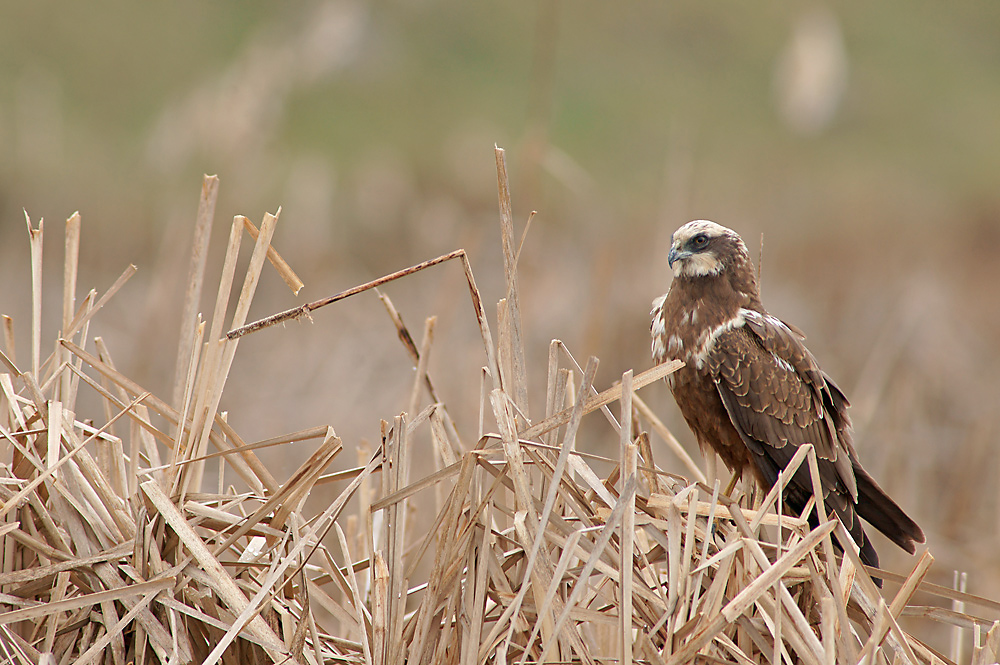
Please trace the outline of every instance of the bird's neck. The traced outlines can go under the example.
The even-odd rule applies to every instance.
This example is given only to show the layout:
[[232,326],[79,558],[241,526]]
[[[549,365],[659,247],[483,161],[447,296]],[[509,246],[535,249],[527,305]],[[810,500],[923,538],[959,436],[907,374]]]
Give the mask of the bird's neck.
[[735,271],[729,270],[715,276],[693,277],[686,276],[675,278],[671,286],[671,295],[677,300],[697,306],[702,312],[702,324],[708,326],[717,325],[738,316],[741,308],[766,313],[760,300],[756,282],[752,271]]

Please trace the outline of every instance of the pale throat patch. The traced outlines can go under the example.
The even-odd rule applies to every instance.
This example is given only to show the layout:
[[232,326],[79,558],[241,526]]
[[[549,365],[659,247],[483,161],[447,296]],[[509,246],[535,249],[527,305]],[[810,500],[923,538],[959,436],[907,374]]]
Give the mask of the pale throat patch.
[[677,262],[673,269],[674,278],[683,276],[692,277],[699,277],[711,275],[717,275],[723,270],[723,265],[713,252],[701,252],[692,255],[683,260]]

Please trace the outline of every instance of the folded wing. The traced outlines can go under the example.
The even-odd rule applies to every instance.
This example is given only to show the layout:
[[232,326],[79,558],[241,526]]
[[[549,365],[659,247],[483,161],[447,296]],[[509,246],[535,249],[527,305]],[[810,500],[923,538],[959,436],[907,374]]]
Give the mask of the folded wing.
[[[861,467],[851,441],[851,425],[846,411],[848,403],[841,390],[820,368],[797,334],[776,318],[758,312],[744,311],[746,323],[719,335],[708,355],[707,363],[727,412],[740,436],[751,451],[759,481],[767,487],[771,486],[802,444],[811,443],[815,447],[826,508],[837,515],[861,549],[862,561],[877,567],[878,558],[858,519],[859,515],[912,554],[915,541],[923,542],[924,538],[919,528],[881,489]],[[798,469],[787,488],[785,499],[795,509],[802,510],[812,493],[812,485],[807,466]]]

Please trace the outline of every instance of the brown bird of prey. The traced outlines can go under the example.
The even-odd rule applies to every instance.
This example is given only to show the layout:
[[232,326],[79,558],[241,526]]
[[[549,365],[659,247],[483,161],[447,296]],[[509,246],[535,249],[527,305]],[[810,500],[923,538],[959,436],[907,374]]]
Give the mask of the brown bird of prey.
[[[854,447],[847,398],[803,344],[804,335],[767,312],[761,303],[755,272],[745,244],[736,232],[710,221],[700,220],[687,223],[673,234],[668,259],[674,277],[668,293],[654,301],[652,312],[652,354],[657,363],[679,358],[686,366],[666,378],[677,404],[703,452],[715,451],[735,474],[741,475],[748,468],[765,492],[771,488],[800,445],[810,443],[815,446],[826,510],[836,514],[859,547],[862,562],[878,567],[877,553],[860,525],[859,516],[912,555],[916,543],[926,541],[923,532],[862,468]],[[783,494],[787,505],[800,514],[813,492],[807,464],[801,465]]]

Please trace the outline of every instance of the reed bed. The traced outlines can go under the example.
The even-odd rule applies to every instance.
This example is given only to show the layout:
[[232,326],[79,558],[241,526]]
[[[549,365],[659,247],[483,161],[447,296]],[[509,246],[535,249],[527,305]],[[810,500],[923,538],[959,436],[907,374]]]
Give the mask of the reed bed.
[[[781,482],[765,497],[738,489],[729,496],[689,458],[638,391],[679,368],[675,362],[623,377],[600,392],[594,384],[597,359],[580,364],[559,340],[549,346],[542,417],[532,417],[518,302],[518,251],[502,150],[496,150],[506,291],[496,310],[496,342],[466,254],[459,250],[250,325],[246,319],[260,273],[270,263],[296,293],[302,284],[270,243],[279,215],[265,215],[259,230],[243,216],[234,219],[210,321],[198,314],[218,181],[206,176],[197,222],[172,397],[160,399],[119,371],[101,337],[90,337],[91,321],[134,271],[132,266],[100,297],[94,291],[75,303],[80,217],[67,220],[61,329],[53,343],[41,331],[43,226],[28,223],[33,303],[29,357],[16,355],[12,321],[5,319],[0,398],[4,458],[0,471],[0,657],[6,663],[366,663],[805,663],[810,665],[954,662],[899,625],[903,615],[956,627],[957,660],[985,665],[1000,657],[1000,626],[976,614],[1000,610],[999,603],[924,582],[933,559],[925,550],[907,576],[866,569],[850,547],[843,555],[833,544],[850,537],[813,502],[817,523],[782,513]],[[236,432],[218,407],[241,336],[447,261],[461,263],[484,350],[478,439],[461,437],[427,370],[436,319],[428,318],[418,342],[386,295],[379,295],[416,368],[407,411],[372,425],[380,440],[355,468],[329,470],[345,447],[330,425],[259,441]],[[289,478],[276,479],[256,453],[279,446],[312,451]],[[246,234],[255,243],[232,314],[227,308],[237,277],[239,245]],[[586,427],[606,438],[612,457],[583,454],[574,444]],[[669,445],[684,463],[683,476],[658,469],[653,450]],[[815,453],[803,446],[789,471],[805,463],[818,484]],[[435,471],[421,478],[410,472],[416,455],[434,458]],[[304,502],[311,491],[331,497],[325,510],[307,514]],[[416,514],[432,516],[429,529],[415,529]],[[935,602],[935,606],[914,604],[916,593]]]

